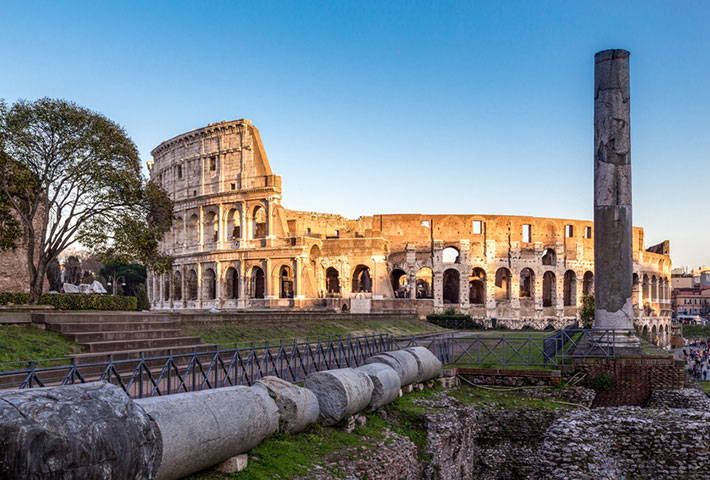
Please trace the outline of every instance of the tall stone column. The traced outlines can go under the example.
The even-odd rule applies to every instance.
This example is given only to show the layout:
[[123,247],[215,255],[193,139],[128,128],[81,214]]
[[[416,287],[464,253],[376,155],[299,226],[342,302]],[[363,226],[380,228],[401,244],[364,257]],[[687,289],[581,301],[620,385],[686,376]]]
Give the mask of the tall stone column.
[[632,199],[630,153],[630,100],[629,77],[629,52],[624,50],[605,50],[595,54],[594,149],[594,214],[595,312],[594,329],[615,329],[614,342],[616,347],[631,348],[639,346],[633,327],[632,282],[633,269],[632,238]]

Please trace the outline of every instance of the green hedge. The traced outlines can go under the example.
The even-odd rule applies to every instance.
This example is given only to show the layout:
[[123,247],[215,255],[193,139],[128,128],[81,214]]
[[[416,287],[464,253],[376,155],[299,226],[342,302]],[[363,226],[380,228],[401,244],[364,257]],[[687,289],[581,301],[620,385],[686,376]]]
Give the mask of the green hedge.
[[428,322],[444,328],[459,329],[469,330],[476,329],[484,329],[483,325],[473,320],[470,315],[458,314],[433,314],[426,317]]
[[[125,311],[135,311],[137,307],[137,297],[90,294],[43,294],[38,303],[41,305],[50,305],[59,310],[102,310]],[[0,305],[5,305],[9,304],[22,305],[27,304],[29,297],[29,293],[9,292],[0,292]]]

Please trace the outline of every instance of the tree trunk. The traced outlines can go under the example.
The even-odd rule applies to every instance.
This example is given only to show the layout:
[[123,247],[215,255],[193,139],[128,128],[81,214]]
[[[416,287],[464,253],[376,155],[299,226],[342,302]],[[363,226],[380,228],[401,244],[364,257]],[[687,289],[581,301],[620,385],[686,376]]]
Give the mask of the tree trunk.
[[46,262],[42,255],[40,257],[37,268],[30,267],[30,293],[28,303],[33,305],[38,303],[43,292],[44,277],[46,272]]

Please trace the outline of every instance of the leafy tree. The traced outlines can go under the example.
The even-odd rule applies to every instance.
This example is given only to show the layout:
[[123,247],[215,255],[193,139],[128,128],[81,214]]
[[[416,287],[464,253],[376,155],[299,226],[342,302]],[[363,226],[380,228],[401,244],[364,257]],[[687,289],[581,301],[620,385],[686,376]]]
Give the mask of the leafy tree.
[[145,284],[141,283],[137,288],[137,296],[136,294],[137,302],[137,310],[139,311],[150,310],[150,303],[148,298]]
[[158,186],[146,183],[142,175],[136,146],[121,127],[102,115],[67,101],[44,98],[33,102],[21,100],[10,107],[0,99],[0,190],[4,195],[4,209],[0,205],[0,227],[12,224],[11,216],[19,223],[10,234],[1,227],[0,247],[14,246],[24,233],[30,280],[30,303],[36,303],[41,295],[45,274],[49,264],[68,247],[79,241],[98,252],[113,251],[141,261],[160,273],[169,269],[171,258],[157,252],[158,241],[170,227],[172,220],[172,207],[166,193]]
[[137,264],[127,264],[120,261],[113,261],[107,263],[100,271],[100,275],[104,277],[107,281],[113,283],[109,288],[109,292],[112,291],[114,282],[125,283],[123,290],[124,295],[135,296],[139,285],[146,283],[147,274],[146,269],[143,265]]
[[595,310],[594,303],[594,295],[583,295],[582,300],[582,307],[580,313],[580,317],[583,323],[584,328],[588,328],[592,326],[594,319]]

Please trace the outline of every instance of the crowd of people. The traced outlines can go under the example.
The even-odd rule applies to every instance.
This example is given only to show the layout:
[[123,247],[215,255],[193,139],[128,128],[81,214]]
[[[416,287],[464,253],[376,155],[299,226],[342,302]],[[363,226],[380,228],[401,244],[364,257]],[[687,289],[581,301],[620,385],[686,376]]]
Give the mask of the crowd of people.
[[707,342],[703,341],[704,342],[694,342],[683,348],[683,354],[685,358],[688,372],[689,375],[698,380],[708,380],[708,376],[710,376],[710,352]]

